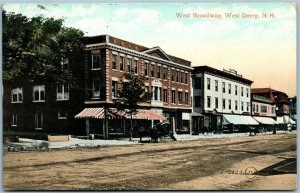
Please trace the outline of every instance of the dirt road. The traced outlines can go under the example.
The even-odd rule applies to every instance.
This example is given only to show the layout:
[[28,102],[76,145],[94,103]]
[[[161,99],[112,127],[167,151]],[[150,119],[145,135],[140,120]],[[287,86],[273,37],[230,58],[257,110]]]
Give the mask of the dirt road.
[[60,150],[45,152],[6,153],[3,158],[3,182],[4,190],[272,190],[276,189],[291,190],[296,189],[296,134],[288,134],[265,135],[250,137],[244,137],[225,139],[214,139],[194,141],[176,142],[116,147],[104,147],[92,149]]

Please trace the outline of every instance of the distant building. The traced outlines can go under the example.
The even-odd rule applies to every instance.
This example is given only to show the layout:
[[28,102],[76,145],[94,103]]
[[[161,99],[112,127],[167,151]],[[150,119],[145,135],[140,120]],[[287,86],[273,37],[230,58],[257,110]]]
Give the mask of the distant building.
[[[223,115],[233,115],[237,116],[246,115],[250,115],[251,111],[250,88],[253,81],[244,78],[235,71],[233,70],[223,70],[223,71],[207,66],[195,66],[193,73],[193,94],[194,98],[193,107],[193,111],[200,114],[204,116],[193,117],[193,133],[201,132],[204,130],[214,130],[215,132],[222,131],[224,122]],[[253,120],[251,117],[249,119]]]

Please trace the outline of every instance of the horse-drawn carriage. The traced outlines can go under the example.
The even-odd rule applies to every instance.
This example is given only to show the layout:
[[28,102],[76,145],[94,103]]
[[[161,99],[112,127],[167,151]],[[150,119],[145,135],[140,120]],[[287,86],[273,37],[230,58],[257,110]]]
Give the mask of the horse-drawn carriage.
[[154,126],[155,127],[149,128],[140,127],[139,130],[140,141],[142,142],[142,138],[145,137],[150,137],[150,141],[152,142],[167,141],[168,139],[172,139],[173,141],[173,134],[170,123],[159,123]]

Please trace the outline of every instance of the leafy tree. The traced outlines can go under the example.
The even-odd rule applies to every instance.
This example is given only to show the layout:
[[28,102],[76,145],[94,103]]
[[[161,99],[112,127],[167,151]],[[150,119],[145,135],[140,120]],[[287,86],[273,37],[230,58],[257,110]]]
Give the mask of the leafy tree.
[[31,80],[44,80],[51,84],[64,83],[72,83],[73,79],[71,71],[61,60],[68,57],[79,52],[83,49],[83,44],[80,39],[85,34],[80,30],[73,28],[66,27],[63,25],[64,19],[45,18],[40,16],[31,18],[29,18],[21,14],[12,13],[2,12],[3,24],[3,79],[12,81],[21,77],[30,79]]
[[126,75],[128,80],[130,81],[126,82],[123,82],[122,88],[119,91],[119,98],[117,102],[116,102],[118,110],[124,111],[129,114],[130,114],[131,117],[130,122],[130,140],[132,140],[132,135],[133,127],[132,123],[133,115],[137,113],[137,109],[139,108],[139,104],[144,102],[148,102],[152,99],[152,94],[149,90],[148,93],[145,89],[145,80],[147,80],[147,78],[143,75],[135,75],[133,71],[132,72]]

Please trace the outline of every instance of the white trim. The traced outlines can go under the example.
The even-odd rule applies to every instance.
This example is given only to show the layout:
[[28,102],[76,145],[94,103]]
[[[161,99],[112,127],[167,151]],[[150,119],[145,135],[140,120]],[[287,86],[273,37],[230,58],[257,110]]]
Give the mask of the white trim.
[[120,56],[125,57],[125,54],[119,53]]
[[157,66],[163,66],[161,64],[157,64]]
[[128,55],[127,54],[127,58],[132,58],[132,56]]
[[98,50],[91,50],[91,54],[100,54],[100,49]]
[[120,79],[117,77],[112,77],[113,82],[114,81],[118,81]]
[[118,55],[118,52],[114,51],[112,51],[112,54]]
[[145,83],[145,86],[149,86],[149,83]]
[[175,88],[171,88],[171,90],[177,90]]

